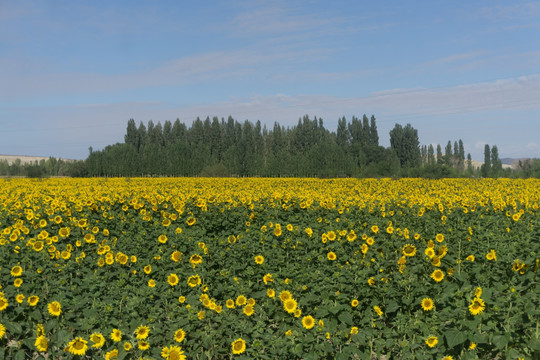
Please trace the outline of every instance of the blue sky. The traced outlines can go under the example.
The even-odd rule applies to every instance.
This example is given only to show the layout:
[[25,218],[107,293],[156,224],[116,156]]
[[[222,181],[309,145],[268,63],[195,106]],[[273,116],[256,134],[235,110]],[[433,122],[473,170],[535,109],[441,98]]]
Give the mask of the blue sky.
[[238,120],[261,121],[271,127],[275,121],[286,126],[294,126],[302,115],[322,117],[327,128],[334,131],[339,117],[376,116],[381,146],[389,146],[389,131],[397,124],[410,124],[417,129],[422,144],[442,144],[460,139],[475,160],[483,160],[484,144],[498,145],[500,157],[540,157],[540,1],[534,1],[279,1],[18,1],[0,0],[0,154],[47,156],[82,159],[88,155],[88,148],[100,149],[109,144],[122,142],[128,120],[162,122],[178,118],[189,125],[197,117],[233,117]]

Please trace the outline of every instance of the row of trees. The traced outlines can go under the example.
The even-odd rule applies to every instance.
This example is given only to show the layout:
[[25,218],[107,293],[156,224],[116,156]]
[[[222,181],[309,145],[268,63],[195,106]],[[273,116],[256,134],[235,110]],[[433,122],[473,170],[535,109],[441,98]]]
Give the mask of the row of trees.
[[99,151],[91,149],[88,157],[85,161],[67,162],[52,158],[28,164],[0,162],[0,175],[17,176],[249,176],[348,177],[404,176],[433,178],[467,176],[497,177],[502,176],[540,176],[540,161],[532,160],[521,163],[521,172],[503,170],[496,145],[485,147],[485,161],[480,169],[474,168],[470,154],[465,155],[463,140],[449,141],[443,151],[441,144],[420,145],[418,131],[409,124],[405,126],[398,124],[390,131],[390,148],[380,146],[375,116],[352,117],[349,122],[345,117],[339,118],[336,132],[331,132],[324,127],[323,119],[315,117],[311,119],[306,115],[298,120],[295,126],[286,128],[276,123],[269,129],[258,121],[254,123],[246,120],[242,123],[229,116],[228,120],[208,117],[203,121],[198,117],[189,128],[178,119],[174,122],[136,124],[132,118],[128,121],[124,142],[110,145]]

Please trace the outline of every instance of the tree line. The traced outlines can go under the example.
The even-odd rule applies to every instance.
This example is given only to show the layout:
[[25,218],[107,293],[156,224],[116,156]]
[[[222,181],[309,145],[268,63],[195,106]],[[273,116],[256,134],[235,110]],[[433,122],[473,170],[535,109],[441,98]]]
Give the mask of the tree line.
[[474,168],[470,153],[466,155],[462,139],[448,142],[443,150],[440,144],[419,145],[418,131],[409,124],[403,126],[397,123],[390,132],[390,147],[379,146],[379,138],[375,116],[368,117],[365,113],[361,118],[354,116],[348,121],[345,117],[339,118],[335,133],[326,129],[322,118],[303,116],[294,127],[285,127],[276,122],[271,129],[259,122],[238,121],[229,116],[226,120],[215,117],[202,120],[198,117],[189,127],[178,119],[174,121],[137,123],[132,119],[128,120],[124,142],[106,146],[103,150],[95,151],[90,147],[88,157],[83,161],[67,162],[52,158],[28,164],[0,162],[0,176],[106,176],[123,177],[146,176],[221,176],[312,177],[420,177],[432,178],[453,177],[540,177],[540,159],[533,159],[521,162],[518,170],[503,169],[496,145],[485,145],[483,166]]

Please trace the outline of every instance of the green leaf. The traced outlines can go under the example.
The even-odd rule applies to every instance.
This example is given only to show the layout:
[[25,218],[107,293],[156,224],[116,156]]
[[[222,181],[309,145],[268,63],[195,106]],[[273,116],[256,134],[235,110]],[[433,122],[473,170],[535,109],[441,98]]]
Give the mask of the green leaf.
[[17,335],[22,333],[22,328],[20,324],[18,323],[10,322],[6,322],[5,325],[6,329],[8,333],[15,334]]
[[338,315],[338,318],[341,322],[351,326],[353,325],[352,315],[348,312],[343,312]]
[[462,332],[457,330],[448,330],[445,334],[446,341],[450,349],[458,345],[462,344],[467,340],[467,336]]
[[528,347],[536,351],[540,351],[540,341],[537,339],[533,339],[529,342]]
[[14,360],[24,360],[25,358],[25,352],[23,350],[19,350],[16,354],[14,358]]
[[492,342],[498,349],[502,349],[503,348],[508,344],[509,340],[506,334],[504,335],[494,335],[493,338]]

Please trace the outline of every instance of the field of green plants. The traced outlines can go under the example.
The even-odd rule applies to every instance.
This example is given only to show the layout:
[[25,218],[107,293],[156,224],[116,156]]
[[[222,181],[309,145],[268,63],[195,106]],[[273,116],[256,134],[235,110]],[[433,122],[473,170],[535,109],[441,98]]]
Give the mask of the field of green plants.
[[447,359],[540,359],[540,180],[472,179],[433,180],[281,179],[128,178],[124,179],[0,179],[0,359]]

